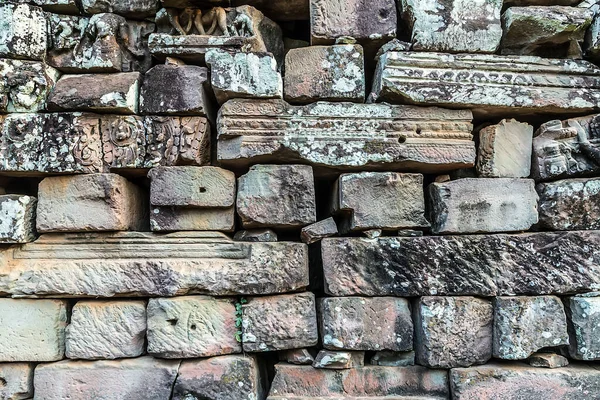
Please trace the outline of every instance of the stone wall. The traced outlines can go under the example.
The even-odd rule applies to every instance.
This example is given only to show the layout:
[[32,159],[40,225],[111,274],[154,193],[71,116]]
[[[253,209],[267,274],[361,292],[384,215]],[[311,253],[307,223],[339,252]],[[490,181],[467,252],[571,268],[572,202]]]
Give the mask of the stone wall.
[[148,0],[0,0],[0,399],[73,400],[408,400],[600,400],[600,113],[600,29],[600,2],[573,0]]

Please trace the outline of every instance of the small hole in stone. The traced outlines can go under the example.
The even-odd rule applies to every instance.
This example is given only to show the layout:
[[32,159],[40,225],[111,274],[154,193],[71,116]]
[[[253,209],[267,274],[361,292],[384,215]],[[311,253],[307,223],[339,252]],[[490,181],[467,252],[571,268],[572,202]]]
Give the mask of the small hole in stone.
[[190,327],[190,329],[195,330],[196,329],[196,325],[194,324],[193,323]]
[[4,387],[7,386],[7,381],[3,378],[0,377],[0,387]]
[[398,141],[401,145],[402,144],[406,142],[406,137],[402,136],[401,135],[398,139]]
[[385,9],[380,9],[379,14],[379,15],[382,19],[386,19],[388,18],[390,14],[389,10]]
[[199,190],[201,194],[202,193],[205,193],[207,191],[206,188],[202,187],[201,186]]
[[422,133],[422,129],[421,128],[417,128],[416,130],[416,134],[419,135]]
[[177,324],[178,320],[179,319],[170,319],[166,321],[172,326],[175,326]]

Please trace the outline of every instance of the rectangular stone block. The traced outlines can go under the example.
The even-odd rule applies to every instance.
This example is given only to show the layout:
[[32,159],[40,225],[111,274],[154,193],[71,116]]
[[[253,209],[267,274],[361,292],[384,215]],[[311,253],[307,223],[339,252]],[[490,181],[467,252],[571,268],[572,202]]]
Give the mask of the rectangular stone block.
[[475,163],[475,147],[472,138],[472,115],[470,111],[449,110],[377,104],[320,103],[303,106],[292,106],[281,100],[254,101],[238,99],[227,102],[219,109],[217,158],[224,166],[247,167],[258,162],[287,163],[300,162],[336,170],[393,169],[437,173],[454,169],[472,167]]
[[0,397],[4,400],[20,400],[33,398],[33,380],[34,364],[30,363],[2,363],[0,366],[0,380],[3,384],[0,388]]
[[433,233],[468,233],[525,231],[538,222],[538,196],[535,190],[535,181],[528,179],[496,178],[465,178],[443,183],[432,183],[429,187],[430,217]]
[[37,221],[36,225],[39,232],[60,232],[144,230],[147,208],[143,192],[140,188],[118,174],[91,174],[83,175],[48,177],[40,182],[38,196]]
[[44,60],[47,46],[47,25],[44,13],[41,8],[27,4],[20,4],[9,2],[4,2],[4,4],[0,4],[0,57],[19,59]]
[[90,297],[149,297],[191,294],[208,294],[220,296],[235,295],[264,295],[302,290],[309,285],[308,250],[306,244],[283,242],[261,243],[235,242],[223,234],[215,233],[194,233],[188,232],[156,235],[149,233],[122,232],[118,233],[108,233],[57,235],[43,235],[35,242],[22,246],[0,250],[0,294],[17,296]]
[[36,231],[35,227],[37,198],[24,195],[0,195],[0,244],[13,243],[26,243],[35,240],[36,236]]
[[251,298],[242,307],[242,335],[243,351],[248,352],[261,352],[277,350],[283,350],[315,346],[318,341],[318,335],[315,298],[314,294],[310,292],[305,293]]
[[21,362],[25,361],[36,362],[55,361],[60,360],[64,357],[65,347],[65,328],[67,324],[68,305],[66,300],[19,300],[4,298],[0,298],[0,362]]
[[231,232],[235,230],[235,207],[223,208],[201,208],[165,207],[151,207],[150,216],[150,227],[153,232],[199,231],[220,231]]
[[569,297],[563,300],[565,306],[569,336],[569,353],[570,357],[578,360],[600,360],[600,297],[596,297],[594,293],[589,295],[585,295]]
[[335,296],[389,296],[410,297],[432,295],[456,296],[469,295],[477,296],[563,294],[600,290],[600,231],[581,231],[576,232],[483,235],[424,237],[384,237],[374,240],[363,238],[327,238],[322,241],[322,252],[325,286],[326,293]]
[[539,184],[535,187],[539,195],[539,212],[540,226],[553,230],[583,230],[600,229],[600,178],[580,178],[578,179],[569,179]]
[[[34,0],[29,3],[36,5],[40,7],[45,11],[55,13],[74,14],[78,14],[79,10],[75,1],[76,0]],[[24,2],[26,1],[20,0],[16,2]],[[49,14],[46,14],[47,19]]]
[[36,398],[47,400],[60,400],[68,398],[74,400],[106,399],[117,400],[162,400],[170,398],[172,388],[177,375],[179,361],[171,360],[160,360],[149,357],[107,361],[63,361],[55,363],[38,365],[35,370],[34,382]]
[[79,301],[73,306],[70,322],[66,329],[66,357],[73,359],[111,359],[137,357],[143,354],[145,350],[146,322],[146,301]]
[[319,300],[319,323],[322,343],[324,347],[331,350],[345,350],[374,351],[385,350],[402,351],[413,350],[413,325],[409,303],[406,299],[386,297],[370,298],[354,297],[340,298],[324,298]]
[[155,15],[159,5],[159,0],[126,0],[128,1],[114,0],[105,1],[97,0],[82,0],[81,3],[82,12],[85,14],[112,13],[134,19],[143,19],[156,16]]
[[307,400],[312,398],[327,399],[350,399],[373,400],[383,398],[425,398],[433,400],[448,399],[450,395],[448,387],[448,375],[446,371],[428,369],[420,366],[408,367],[392,367],[366,366],[362,368],[339,370],[316,369],[311,366],[303,366],[279,363],[275,366],[276,374],[267,400],[286,400],[290,399]]
[[373,86],[373,96],[377,101],[471,109],[477,118],[510,117],[528,114],[550,115],[555,114],[578,114],[596,111],[600,105],[600,69],[587,61],[575,60],[543,59],[538,57],[428,53],[391,51],[383,54],[379,59]]
[[104,169],[108,171],[126,170],[144,168],[144,164],[147,149],[146,134],[143,117],[133,116],[99,116],[101,123],[102,154],[103,156]]
[[7,59],[0,58],[0,112],[37,112],[45,109],[46,101],[48,95],[52,90],[60,75],[58,71],[42,62]]
[[499,124],[486,127],[479,132],[479,147],[477,165],[477,172],[480,177],[493,178],[526,178],[530,176],[531,168],[533,129],[531,125],[511,119],[509,120],[502,120]]
[[149,299],[148,306],[148,354],[162,358],[185,358],[208,357],[242,352],[241,344],[236,339],[236,308],[234,299],[218,299],[206,296],[191,296],[187,297]]

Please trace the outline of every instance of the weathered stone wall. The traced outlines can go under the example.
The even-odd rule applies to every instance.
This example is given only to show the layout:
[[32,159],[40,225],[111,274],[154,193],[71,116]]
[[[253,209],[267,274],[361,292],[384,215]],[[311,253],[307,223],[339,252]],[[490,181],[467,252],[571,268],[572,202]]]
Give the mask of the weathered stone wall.
[[600,398],[600,66],[600,2],[571,0],[49,0],[0,0],[0,400],[379,400],[591,400]]

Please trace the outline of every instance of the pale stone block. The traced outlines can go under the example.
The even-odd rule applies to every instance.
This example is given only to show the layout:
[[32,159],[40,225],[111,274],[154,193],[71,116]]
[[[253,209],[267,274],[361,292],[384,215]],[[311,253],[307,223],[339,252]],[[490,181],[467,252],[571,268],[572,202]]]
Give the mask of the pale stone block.
[[477,165],[477,171],[480,177],[509,178],[528,178],[531,172],[532,147],[533,139],[533,127],[528,124],[519,122],[511,119],[512,120],[503,120],[497,125],[493,125],[483,128],[479,133],[479,147]]
[[60,75],[58,71],[42,62],[7,59],[0,58],[0,112],[18,113],[35,112],[41,111],[45,109],[47,97],[54,87]]
[[0,57],[4,57],[20,59],[43,60],[45,56],[47,45],[47,25],[44,13],[41,8],[27,4],[18,4],[10,2],[4,2],[4,4],[0,4]]
[[319,369],[330,369],[339,370],[344,369],[359,368],[364,366],[365,353],[360,351],[338,351],[320,350],[313,363],[313,367]]
[[33,241],[36,237],[36,231],[35,227],[37,198],[24,195],[0,195],[0,243],[24,243]]
[[33,398],[33,380],[34,364],[28,363],[0,363],[0,399],[5,400],[21,400]]

